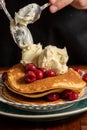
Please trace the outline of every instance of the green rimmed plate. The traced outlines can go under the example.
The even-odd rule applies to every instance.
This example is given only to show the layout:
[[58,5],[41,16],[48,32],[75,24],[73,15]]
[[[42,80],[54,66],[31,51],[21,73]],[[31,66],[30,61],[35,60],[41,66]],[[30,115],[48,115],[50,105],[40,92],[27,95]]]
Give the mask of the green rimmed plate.
[[37,120],[43,121],[47,121],[51,120],[50,121],[54,120],[58,120],[66,118],[69,118],[71,116],[75,116],[73,115],[79,114],[83,112],[87,111],[87,99],[85,99],[83,100],[78,102],[73,105],[73,106],[60,111],[53,112],[47,113],[38,113],[40,112],[36,113],[27,111],[20,110],[8,105],[9,104],[5,104],[1,102],[0,103],[0,114],[3,115],[11,117],[25,119],[31,121],[39,121]]
[[[83,93],[81,97],[76,100],[70,101],[66,101],[61,103],[55,102],[42,103],[42,101],[40,104],[40,101],[36,102],[30,102],[26,104],[27,103],[22,103],[14,101],[9,101],[3,98],[1,94],[0,95],[0,100],[1,102],[9,105],[13,107],[13,106],[17,108],[17,109],[21,109],[27,111],[44,113],[56,112],[57,110],[57,112],[61,110],[63,110],[72,106],[76,103],[78,103],[78,102],[83,100],[86,99],[87,99],[87,87],[85,87],[83,91]],[[18,96],[17,94],[16,98]],[[2,89],[2,86],[1,87]]]

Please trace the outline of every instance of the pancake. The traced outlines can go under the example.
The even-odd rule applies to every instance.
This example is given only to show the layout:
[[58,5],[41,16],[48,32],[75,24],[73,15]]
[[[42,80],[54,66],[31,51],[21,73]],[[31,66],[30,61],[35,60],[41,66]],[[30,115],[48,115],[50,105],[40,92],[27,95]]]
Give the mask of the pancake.
[[34,99],[25,97],[21,95],[15,93],[11,91],[5,86],[3,86],[2,91],[2,95],[5,99],[9,101],[23,104],[27,104],[32,105],[30,104],[34,105],[32,104],[37,105],[44,105],[55,104],[60,103],[61,104],[65,102],[66,102],[66,100],[60,99],[53,102],[51,102],[44,99],[46,98],[38,98]]
[[80,93],[85,86],[86,86],[86,82],[82,80],[81,76],[74,70],[71,68],[69,68],[67,72],[65,74],[59,75],[52,77],[45,78],[40,80],[37,80],[31,83],[26,83],[24,80],[25,70],[23,65],[22,64],[18,64],[9,69],[7,73],[7,77],[5,81],[5,84],[9,90],[17,94],[23,95],[23,96],[31,98],[37,98],[42,97],[51,93],[55,92],[59,93],[65,90],[66,89],[70,89],[74,91],[78,91]]
[[5,83],[5,86],[11,91],[17,94],[23,95],[23,96],[31,98],[37,98],[42,97],[51,93],[58,92],[59,93],[63,91],[65,89],[58,89],[48,90],[43,92],[31,93],[24,93],[18,92],[14,90],[10,87],[10,85]]
[[[8,89],[14,93],[27,97],[32,98],[38,98],[43,97],[49,94],[54,93],[60,93],[64,91],[65,89],[60,88],[56,89],[49,90],[42,92],[37,93],[39,92],[36,93],[24,93],[18,92],[14,90],[10,87],[10,85],[5,83],[5,85]],[[83,89],[78,89],[79,96],[80,94],[81,96],[82,90]],[[75,91],[76,91],[76,90],[75,89]]]

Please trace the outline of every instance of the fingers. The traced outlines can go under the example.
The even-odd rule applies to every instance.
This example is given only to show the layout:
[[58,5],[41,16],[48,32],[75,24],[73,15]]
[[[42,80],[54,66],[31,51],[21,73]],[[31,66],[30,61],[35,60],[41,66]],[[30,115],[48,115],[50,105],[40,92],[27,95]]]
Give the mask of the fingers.
[[87,0],[74,0],[71,4],[72,6],[78,9],[87,9]]
[[50,8],[49,8],[51,13],[54,13],[59,10],[72,3],[74,1],[72,0],[49,0],[51,4]]
[[87,9],[87,0],[49,0],[49,1],[51,5],[49,9],[51,13],[54,13],[61,9],[70,4],[72,6],[77,9]]

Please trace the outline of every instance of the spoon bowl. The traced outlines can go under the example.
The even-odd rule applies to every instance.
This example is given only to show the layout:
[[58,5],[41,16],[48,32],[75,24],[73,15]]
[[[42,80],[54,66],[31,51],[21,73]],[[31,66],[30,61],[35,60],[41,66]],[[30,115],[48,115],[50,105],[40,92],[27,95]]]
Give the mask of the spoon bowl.
[[27,26],[28,24],[32,24],[33,23],[39,19],[43,10],[50,5],[48,4],[50,3],[47,3],[41,6],[35,3],[31,3],[33,4],[28,4],[28,5],[22,8],[16,13],[15,14],[15,23],[18,24],[24,25]]

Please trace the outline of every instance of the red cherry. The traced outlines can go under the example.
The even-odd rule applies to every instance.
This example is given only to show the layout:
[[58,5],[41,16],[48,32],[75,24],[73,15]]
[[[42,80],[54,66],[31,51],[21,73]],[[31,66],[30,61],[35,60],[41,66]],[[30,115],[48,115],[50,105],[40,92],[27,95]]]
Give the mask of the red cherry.
[[35,81],[36,80],[36,76],[34,72],[33,71],[29,71],[25,74],[25,78],[24,76],[26,82],[30,83]]
[[46,97],[47,100],[50,101],[55,101],[59,99],[59,94],[57,93],[50,93],[52,94],[48,94]]
[[6,81],[5,80],[7,76],[7,72],[5,72],[3,73],[1,79],[2,77],[2,81]]
[[51,77],[56,76],[56,75],[55,71],[50,69],[51,70],[47,70],[44,74],[44,77]]
[[82,78],[83,78],[84,81],[87,82],[87,73],[85,73]]
[[75,68],[74,70],[78,72],[80,75],[81,76],[83,76],[83,72],[84,73],[80,68]]
[[27,71],[31,70],[32,71],[36,70],[36,65],[35,65],[32,63],[27,63],[25,66],[25,70]]
[[66,90],[68,89],[65,90],[60,94],[62,99],[75,100],[78,98],[78,92],[70,90]]
[[74,91],[73,90],[69,96],[69,99],[70,101],[78,99],[78,92]]
[[43,73],[43,75],[46,71],[46,68],[39,68]]
[[43,73],[40,69],[36,69],[34,72],[36,75],[36,79],[42,79],[43,77]]

